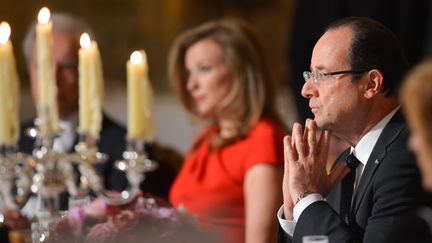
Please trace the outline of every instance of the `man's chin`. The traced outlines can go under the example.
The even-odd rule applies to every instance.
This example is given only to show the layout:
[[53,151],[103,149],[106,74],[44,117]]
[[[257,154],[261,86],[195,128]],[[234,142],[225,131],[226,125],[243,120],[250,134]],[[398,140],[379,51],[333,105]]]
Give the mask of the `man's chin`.
[[67,119],[68,115],[69,114],[60,108],[62,107],[57,107],[59,108],[58,111],[58,115],[60,120],[64,120]]
[[321,129],[329,130],[329,126],[330,128],[329,124],[324,121],[318,117],[317,118],[315,115],[314,120],[318,128],[319,127]]
[[59,110],[59,119],[62,120],[66,120],[70,119],[70,117],[74,114],[76,113],[74,111],[70,112],[67,112]]

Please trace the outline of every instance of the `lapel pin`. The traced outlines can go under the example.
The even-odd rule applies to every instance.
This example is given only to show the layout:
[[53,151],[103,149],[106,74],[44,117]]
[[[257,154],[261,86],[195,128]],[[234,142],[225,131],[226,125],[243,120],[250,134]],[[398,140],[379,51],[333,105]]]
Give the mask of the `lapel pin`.
[[375,159],[374,163],[377,164],[379,164],[381,162],[377,159]]

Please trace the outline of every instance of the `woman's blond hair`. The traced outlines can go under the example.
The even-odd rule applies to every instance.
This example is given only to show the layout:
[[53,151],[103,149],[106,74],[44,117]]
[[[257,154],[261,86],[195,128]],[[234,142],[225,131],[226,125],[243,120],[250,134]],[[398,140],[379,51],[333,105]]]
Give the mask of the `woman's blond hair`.
[[414,124],[421,127],[425,134],[421,134],[432,147],[432,129],[430,129],[432,122],[432,59],[429,59],[414,67],[408,74],[401,88],[400,96],[403,106],[404,111],[411,126]]
[[188,49],[194,44],[202,40],[211,40],[218,44],[221,49],[225,63],[234,74],[234,79],[233,88],[224,100],[223,104],[231,108],[235,108],[237,114],[234,130],[236,135],[228,139],[215,135],[212,139],[212,146],[221,147],[239,139],[245,136],[261,117],[268,117],[282,126],[281,120],[276,111],[275,100],[275,94],[271,77],[263,51],[255,33],[246,23],[240,20],[231,18],[207,22],[189,30],[177,37],[170,51],[168,62],[168,66],[169,78],[173,87],[186,109],[199,118],[198,112],[192,97],[186,88],[188,77],[188,73],[185,67],[185,56]]

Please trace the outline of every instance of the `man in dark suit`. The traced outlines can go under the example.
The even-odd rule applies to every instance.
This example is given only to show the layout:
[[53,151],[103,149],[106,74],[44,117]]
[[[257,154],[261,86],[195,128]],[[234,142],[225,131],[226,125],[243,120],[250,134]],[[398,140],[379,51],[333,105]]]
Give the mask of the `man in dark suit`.
[[[406,61],[400,44],[391,31],[381,24],[371,19],[358,17],[351,17],[336,21],[329,25],[314,47],[311,60],[311,72],[304,72],[305,83],[302,90],[302,95],[309,99],[309,104],[315,120],[307,119],[304,130],[299,123],[294,124],[292,135],[284,138],[285,158],[285,170],[283,186],[284,204],[278,214],[280,223],[279,242],[290,240],[301,243],[304,235],[328,235],[330,242],[381,242],[404,213],[421,205],[424,193],[421,188],[419,171],[416,166],[414,156],[407,148],[408,131],[399,111],[399,105],[396,95],[398,86],[406,68]],[[328,151],[330,133],[349,143],[352,147],[339,156],[329,174],[325,169]],[[323,129],[320,135],[317,139],[317,127]]]

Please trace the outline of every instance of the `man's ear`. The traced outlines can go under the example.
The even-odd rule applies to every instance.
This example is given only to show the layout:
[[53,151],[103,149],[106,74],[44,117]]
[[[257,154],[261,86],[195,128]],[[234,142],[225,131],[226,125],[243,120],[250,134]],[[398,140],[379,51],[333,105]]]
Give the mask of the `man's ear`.
[[380,93],[383,88],[384,82],[384,78],[383,74],[380,70],[376,69],[373,69],[368,72],[367,77],[368,78],[366,88],[364,94],[365,98],[369,99],[372,98],[379,93]]

